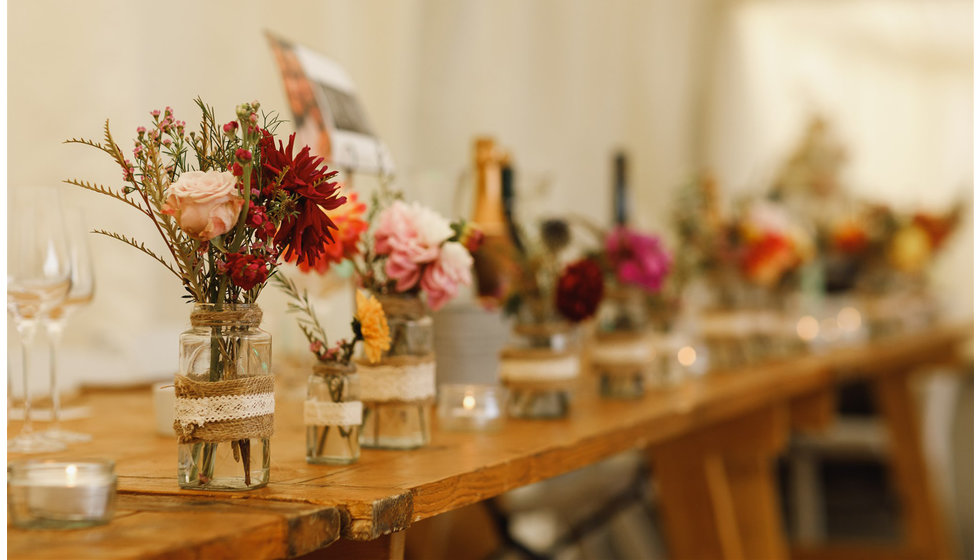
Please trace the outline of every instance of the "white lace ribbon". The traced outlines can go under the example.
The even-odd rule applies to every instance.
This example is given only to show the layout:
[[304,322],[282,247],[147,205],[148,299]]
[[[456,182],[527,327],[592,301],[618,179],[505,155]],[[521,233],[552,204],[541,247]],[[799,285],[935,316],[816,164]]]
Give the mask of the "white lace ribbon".
[[243,395],[228,395],[211,397],[191,398],[185,398],[179,397],[175,399],[175,420],[186,428],[190,426],[202,426],[207,423],[256,417],[273,414],[275,403],[273,392]]
[[537,381],[555,381],[573,379],[578,376],[580,368],[580,361],[578,355],[564,355],[548,359],[524,359],[512,357],[502,358],[500,368],[500,376],[502,380],[530,382]]
[[380,365],[358,364],[358,372],[360,380],[360,394],[362,401],[376,402],[381,401],[412,401],[428,399],[435,396],[435,361],[424,362],[424,363],[409,365]]
[[340,402],[329,402],[306,400],[304,404],[304,424],[308,426],[345,426],[362,425],[362,401]]
[[598,364],[641,364],[649,362],[655,358],[656,351],[652,338],[645,337],[640,339],[621,341],[602,341],[595,344],[592,349],[592,360]]

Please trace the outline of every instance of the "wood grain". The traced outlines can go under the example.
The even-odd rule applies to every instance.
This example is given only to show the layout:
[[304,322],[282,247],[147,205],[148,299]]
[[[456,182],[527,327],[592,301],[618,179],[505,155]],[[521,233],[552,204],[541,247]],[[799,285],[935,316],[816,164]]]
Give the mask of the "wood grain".
[[[886,378],[895,367],[941,359],[972,333],[972,325],[949,326],[856,347],[688,379],[677,387],[654,390],[634,402],[602,400],[596,395],[594,379],[584,375],[568,418],[551,421],[508,420],[498,433],[453,433],[435,428],[430,446],[412,451],[363,450],[360,462],[345,466],[307,465],[301,402],[281,393],[277,399],[270,485],[257,491],[228,493],[185,491],[176,486],[176,439],[155,435],[150,391],[89,392],[82,397],[95,414],[90,418],[69,423],[69,428],[95,434],[94,441],[70,452],[116,460],[121,500],[131,506],[107,527],[73,532],[64,542],[107,542],[110,538],[122,543],[116,551],[101,550],[102,557],[117,558],[186,554],[192,557],[204,549],[215,555],[241,553],[254,558],[300,555],[314,550],[340,535],[349,540],[371,540],[406,530],[412,523],[473,504],[515,488],[572,471],[630,449],[639,449],[686,440],[720,451],[735,443],[740,421],[751,425],[755,414],[774,415],[776,428],[757,440],[759,453],[726,458],[721,471],[732,495],[768,493],[751,472],[765,470],[755,461],[781,445],[791,418],[813,416],[819,407],[793,415],[793,403],[805,403],[838,380],[862,375]],[[11,558],[32,558],[47,552],[36,544],[51,537],[12,530]],[[178,511],[159,510],[165,499],[209,503]],[[10,422],[7,434],[16,434],[20,423]],[[252,543],[247,533],[261,535],[262,543]],[[679,465],[676,478],[683,488],[683,466]],[[339,528],[330,530],[331,515],[336,514]],[[910,480],[923,473],[910,467]],[[747,530],[736,524],[736,534]]]

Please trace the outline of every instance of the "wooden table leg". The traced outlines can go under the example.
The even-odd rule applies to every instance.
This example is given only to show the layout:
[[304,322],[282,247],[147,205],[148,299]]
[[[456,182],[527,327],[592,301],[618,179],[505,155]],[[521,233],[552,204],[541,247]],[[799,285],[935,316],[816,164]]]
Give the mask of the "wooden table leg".
[[909,371],[900,374],[881,376],[874,380],[874,391],[889,433],[892,465],[897,492],[901,502],[905,542],[913,555],[933,559],[952,559],[953,555],[942,512],[938,504],[923,452],[920,425],[920,412],[913,399],[908,382]]
[[787,440],[789,417],[784,407],[771,407],[659,446],[651,450],[655,477],[658,485],[668,546],[675,560],[700,559],[747,560],[763,559],[777,560],[789,557],[787,549],[774,479],[774,459]]
[[299,558],[299,560],[398,560],[404,559],[405,541],[405,531],[389,534],[370,541],[356,541],[345,539],[341,539],[327,547]]

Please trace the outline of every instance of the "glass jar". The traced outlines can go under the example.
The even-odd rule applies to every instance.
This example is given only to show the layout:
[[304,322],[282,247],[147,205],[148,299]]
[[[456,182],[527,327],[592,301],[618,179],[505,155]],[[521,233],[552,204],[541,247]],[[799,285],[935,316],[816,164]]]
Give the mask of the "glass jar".
[[641,398],[645,392],[646,380],[655,378],[656,354],[644,292],[635,287],[610,286],[598,310],[597,330],[589,354],[592,369],[598,378],[600,395],[607,398],[624,399]]
[[304,404],[304,423],[306,427],[306,461],[312,464],[350,464],[356,462],[360,455],[359,435],[363,411],[362,404],[359,400],[359,381],[356,367],[351,364],[344,364],[337,362],[325,362],[316,364],[308,380],[307,399]]
[[566,322],[526,323],[515,324],[510,342],[501,353],[500,375],[502,383],[509,388],[508,413],[515,418],[539,419],[562,418],[569,414],[572,389],[580,373],[580,359],[577,333],[573,326]]
[[270,439],[273,429],[274,401],[274,381],[271,370],[271,336],[258,328],[263,314],[255,304],[197,304],[191,315],[191,328],[180,335],[179,370],[174,383],[176,400],[174,429],[178,436],[178,482],[181,488],[209,490],[247,490],[265,486],[269,481],[270,458]]
[[377,296],[386,314],[391,338],[390,347],[377,364],[370,364],[363,360],[358,361],[363,409],[363,423],[360,435],[360,445],[369,448],[398,449],[412,449],[427,445],[431,436],[431,410],[435,395],[435,362],[433,338],[433,321],[421,299],[416,294],[393,294]]

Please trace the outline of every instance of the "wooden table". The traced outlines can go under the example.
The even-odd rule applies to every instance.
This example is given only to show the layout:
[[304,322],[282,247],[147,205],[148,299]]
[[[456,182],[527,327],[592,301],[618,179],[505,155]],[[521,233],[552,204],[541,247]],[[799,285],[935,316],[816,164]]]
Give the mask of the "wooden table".
[[[271,480],[266,489],[231,493],[183,491],[177,488],[175,440],[155,435],[150,390],[89,393],[85,399],[95,412],[93,417],[72,423],[72,428],[95,434],[95,442],[73,447],[70,454],[114,458],[119,479],[118,515],[104,527],[64,532],[8,530],[9,558],[275,558],[299,556],[328,546],[326,553],[384,558],[401,556],[405,531],[415,522],[496,496],[512,489],[562,474],[631,449],[649,449],[663,502],[666,537],[676,558],[789,558],[776,506],[770,459],[782,448],[790,428],[817,428],[830,417],[830,390],[839,377],[863,375],[875,378],[889,424],[903,436],[894,438],[897,474],[905,510],[910,555],[949,556],[924,468],[904,380],[913,366],[948,359],[956,345],[972,335],[972,325],[943,327],[846,349],[692,379],[675,388],[654,391],[638,401],[603,401],[595,395],[593,380],[584,381],[569,418],[556,421],[508,420],[503,430],[491,435],[434,431],[431,446],[413,451],[363,450],[360,462],[349,466],[319,466],[306,464],[301,402],[277,401]],[[821,551],[794,551],[794,555],[818,557]],[[8,434],[16,434],[20,423],[10,423]]]

